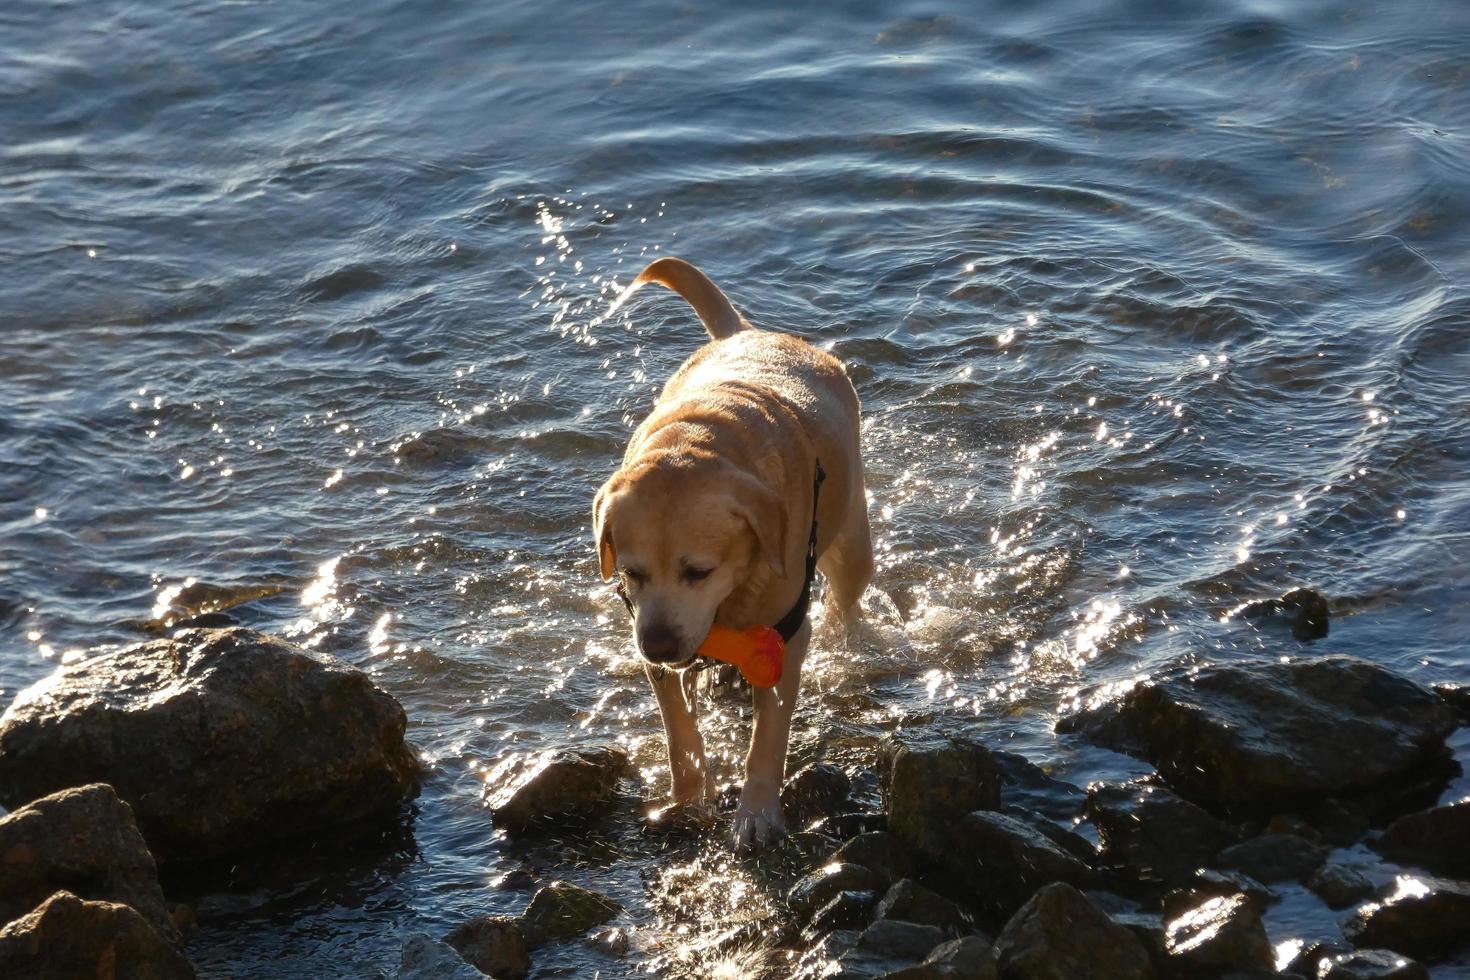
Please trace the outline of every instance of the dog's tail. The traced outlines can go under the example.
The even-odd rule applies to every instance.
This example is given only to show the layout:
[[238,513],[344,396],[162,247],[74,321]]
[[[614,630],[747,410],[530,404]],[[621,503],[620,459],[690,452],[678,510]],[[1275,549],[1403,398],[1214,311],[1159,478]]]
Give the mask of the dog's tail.
[[677,257],[667,256],[650,263],[638,276],[615,305],[620,305],[631,293],[645,283],[656,283],[676,292],[691,305],[712,338],[719,340],[751,327],[736,310],[722,291],[697,267]]

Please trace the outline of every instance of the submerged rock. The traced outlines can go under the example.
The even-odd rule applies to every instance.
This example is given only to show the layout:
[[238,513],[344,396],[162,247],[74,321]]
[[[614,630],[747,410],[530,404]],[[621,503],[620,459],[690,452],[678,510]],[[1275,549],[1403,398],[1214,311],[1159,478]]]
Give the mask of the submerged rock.
[[1371,895],[1376,889],[1372,881],[1359,871],[1347,865],[1329,861],[1316,870],[1307,881],[1307,887],[1332,909],[1341,909],[1352,905]]
[[1328,853],[1327,848],[1295,834],[1279,833],[1267,833],[1221,850],[1213,863],[1218,867],[1242,872],[1256,880],[1267,884],[1288,881],[1303,881],[1322,865]]
[[945,860],[951,841],[950,829],[964,815],[977,810],[994,810],[1000,806],[1001,778],[1000,767],[988,749],[978,743],[961,739],[907,739],[893,741],[884,747],[881,777],[884,802],[891,831],[913,850],[931,860]]
[[423,933],[409,936],[401,952],[398,980],[480,980],[485,975],[480,970],[466,962],[454,948]]
[[1122,784],[1099,783],[1089,788],[1086,813],[1096,828],[1102,845],[1099,852],[1099,864],[1137,869],[1143,879],[1176,886],[1187,882],[1233,839],[1224,824],[1202,808],[1183,799],[1163,787],[1138,782]]
[[266,635],[237,627],[223,630],[192,629],[68,665],[20,693],[0,720],[0,803],[13,807],[68,786],[106,781],[129,803],[154,856],[162,862],[202,860],[257,844],[312,833],[394,811],[414,788],[419,766],[403,738],[406,722],[402,708],[359,670]]
[[1470,876],[1470,798],[1407,815],[1393,822],[1370,846],[1380,853],[1397,861],[1417,866],[1438,874]]
[[86,901],[67,891],[58,891],[33,911],[0,929],[0,976],[28,980],[77,980],[81,978],[128,980],[193,980],[195,972],[176,944],[159,933],[140,913],[126,905],[101,901]]
[[[528,974],[531,964],[526,940],[520,919],[506,916],[482,916],[470,920],[457,927],[445,937],[444,943],[481,973],[505,980],[520,980]],[[426,980],[433,974],[425,974]]]
[[1213,976],[1232,971],[1258,970],[1274,972],[1274,953],[1257,908],[1244,894],[1213,898],[1168,921],[1165,926],[1165,945],[1170,973],[1185,976]]
[[1415,956],[1430,956],[1453,951],[1470,945],[1470,884],[1443,879],[1402,875],[1397,879],[1395,892],[1381,901],[1360,907],[1343,926],[1344,935],[1357,948],[1381,947]]
[[590,812],[606,802],[628,766],[628,754],[620,746],[610,745],[512,755],[498,762],[486,776],[485,797],[495,825],[512,833],[522,833],[539,822],[563,816]]
[[1006,805],[1020,806],[1056,821],[1070,821],[1081,813],[1087,798],[1087,791],[1073,784],[1054,778],[1043,769],[1019,754],[1002,751],[991,751],[1001,771],[1001,798]]
[[1227,614],[1226,618],[1262,619],[1267,617],[1278,616],[1286,620],[1294,637],[1299,640],[1306,641],[1324,638],[1329,634],[1330,615],[1327,600],[1318,591],[1307,588],[1298,588],[1287,592],[1278,598],[1251,601],[1238,607]]
[[804,767],[787,780],[781,794],[783,810],[788,826],[803,827],[816,820],[834,816],[841,811],[851,789],[850,779],[844,771],[836,766],[824,763]]
[[1321,966],[1316,980],[1429,980],[1430,973],[1422,964],[1396,953],[1386,950],[1361,950],[1349,954],[1327,958]]
[[158,882],[156,866],[128,807],[107,784],[95,784],[60,791],[36,801],[0,819],[0,922],[10,921],[37,907],[56,891],[69,890],[81,899],[125,904],[139,913],[166,941],[182,946],[182,940]]
[[1080,733],[1106,746],[1140,755],[1155,765],[1166,782],[1184,796],[1204,804],[1257,812],[1331,795],[1364,792],[1407,778],[1430,762],[1444,758],[1444,740],[1457,724],[1455,715],[1437,694],[1380,666],[1342,655],[1290,661],[1254,660],[1203,666],[1177,665],[1143,681],[1121,695],[1084,706],[1058,722],[1057,731]]
[[1138,939],[1127,929],[1113,921],[1088,898],[1066,883],[1056,883],[1043,887],[1010,919],[994,946],[1000,974],[1008,980],[1149,980],[1155,975],[1148,954]]
[[535,949],[549,942],[571,938],[599,925],[606,923],[623,911],[622,906],[614,900],[600,893],[566,882],[557,881],[539,889],[522,915],[522,927],[528,948]]
[[1092,880],[1092,871],[1087,865],[1030,824],[1010,815],[986,811],[967,814],[953,829],[952,846],[941,874],[975,904],[1001,915],[1012,913],[1041,887],[1054,882],[1064,882],[1075,887],[1086,887]]

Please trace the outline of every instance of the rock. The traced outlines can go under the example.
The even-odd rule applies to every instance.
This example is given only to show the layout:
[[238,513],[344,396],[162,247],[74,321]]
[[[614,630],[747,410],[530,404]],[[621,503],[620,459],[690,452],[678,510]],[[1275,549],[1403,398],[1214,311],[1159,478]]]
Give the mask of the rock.
[[481,980],[484,975],[480,970],[466,962],[454,948],[423,933],[418,933],[409,937],[402,948],[398,980]]
[[1470,944],[1470,884],[1445,879],[1399,875],[1395,892],[1380,902],[1361,906],[1343,926],[1344,934],[1354,946],[1360,948],[1381,947],[1414,956],[1431,956],[1452,951]]
[[1088,839],[1061,826],[1053,820],[1038,812],[1017,805],[1005,804],[997,812],[1013,817],[1027,824],[1082,862],[1090,865],[1097,860],[1097,849]]
[[887,816],[880,813],[850,811],[833,814],[814,823],[811,829],[843,841],[853,838],[863,833],[887,830]]
[[1056,821],[1070,821],[1081,813],[1087,797],[1086,791],[1071,783],[1056,779],[1021,755],[1002,751],[991,751],[1001,771],[1001,796],[1004,803],[1020,806]]
[[787,895],[787,903],[799,919],[806,919],[844,891],[863,892],[877,892],[886,884],[885,880],[875,872],[863,866],[851,863],[831,862],[798,881]]
[[839,960],[856,946],[859,932],[851,929],[833,931],[819,938],[808,947],[798,960],[793,972],[793,980],[812,980],[832,977],[837,970]]
[[1307,944],[1296,941],[1298,947],[1292,956],[1282,967],[1281,973],[1317,980],[1319,973],[1319,964],[1336,956],[1349,954],[1353,952],[1352,948],[1345,943],[1335,940],[1320,940]]
[[1118,911],[1110,910],[1096,899],[1095,894],[1088,895],[1106,911],[1114,922],[1125,928],[1139,940],[1157,971],[1167,960],[1166,937],[1163,916],[1138,910]]
[[621,958],[626,956],[630,948],[630,937],[628,931],[622,928],[612,927],[600,931],[587,941],[588,946],[614,958]]
[[195,972],[173,940],[164,937],[138,912],[126,905],[101,901],[86,901],[67,891],[58,891],[34,910],[0,929],[0,976],[22,980],[78,980],[83,977],[104,980],[193,980]]
[[1431,974],[1424,966],[1415,961],[1388,950],[1363,950],[1327,959],[1317,976],[1318,980],[1429,980]]
[[1470,719],[1470,683],[1454,682],[1441,682],[1432,684],[1432,689],[1437,693],[1455,710],[1464,718]]
[[444,942],[481,973],[506,980],[519,980],[528,974],[531,963],[528,952],[528,947],[520,919],[507,916],[479,916],[459,925],[445,937]]
[[894,971],[886,975],[885,980],[999,980],[992,946],[985,938],[977,936],[967,936],[946,942],[934,948],[921,964]]
[[819,819],[831,817],[839,812],[847,800],[851,787],[850,779],[841,768],[829,764],[816,764],[801,769],[787,780],[781,794],[782,805],[788,826],[803,827]]
[[107,784],[93,784],[53,793],[0,819],[0,924],[22,916],[63,888],[85,900],[112,902],[132,907],[165,939],[182,948],[182,938],[162,893],[153,859],[134,820],[132,811]]
[[1091,869],[1029,824],[1012,816],[988,811],[977,811],[962,818],[952,831],[952,845],[941,875],[977,904],[997,914],[1006,915],[1018,908],[1039,888],[1054,881],[1084,888],[1092,879]]
[[1307,887],[1316,894],[1332,909],[1343,909],[1360,901],[1375,892],[1375,885],[1363,874],[1350,866],[1334,862],[1327,862],[1317,869],[1307,881]]
[[622,906],[614,900],[597,892],[567,882],[557,881],[538,889],[522,916],[522,927],[528,948],[533,950],[549,942],[571,938],[599,925],[606,923],[623,911]]
[[895,959],[920,960],[947,938],[942,931],[934,926],[893,919],[878,919],[866,928],[859,937],[858,947],[874,951]]
[[1449,707],[1433,692],[1380,666],[1343,655],[1290,661],[1256,660],[1201,666],[1182,664],[1161,671],[1120,696],[1083,707],[1060,720],[1057,731],[1077,732],[1110,747],[1147,758],[1172,788],[1196,802],[1245,811],[1272,811],[1327,795],[1367,792],[1409,777],[1444,756],[1444,740],[1458,722]]
[[1470,876],[1470,799],[1464,799],[1457,802],[1406,815],[1393,822],[1370,846],[1380,853],[1397,861],[1417,866],[1438,874]]
[[870,831],[858,835],[842,845],[830,857],[831,863],[848,863],[860,865],[876,873],[886,886],[904,878],[913,877],[916,871],[916,864],[907,847],[894,834],[884,831]]
[[880,900],[874,912],[874,920],[895,920],[932,926],[942,930],[947,936],[958,936],[967,930],[969,921],[957,905],[933,891],[910,879],[904,879],[894,884]]
[[1324,638],[1329,634],[1330,615],[1327,601],[1318,591],[1307,588],[1299,588],[1289,591],[1278,598],[1248,602],[1227,614],[1226,618],[1260,619],[1278,615],[1287,621],[1294,637],[1302,642]]
[[1101,845],[1098,858],[1101,865],[1122,865],[1140,870],[1144,879],[1170,885],[1186,883],[1232,839],[1224,824],[1199,806],[1182,799],[1164,787],[1135,782],[1122,784],[1100,783],[1088,788],[1087,814],[1097,830]]
[[1183,976],[1211,976],[1231,971],[1250,970],[1274,971],[1274,952],[1256,906],[1244,894],[1210,899],[1193,909],[1165,923],[1165,946],[1171,973]]
[[962,816],[978,809],[994,810],[1000,805],[1001,777],[998,764],[986,747],[971,741],[950,738],[925,740],[913,739],[892,742],[884,746],[882,769],[883,797],[891,831],[917,853],[931,860],[943,860],[951,841],[949,829]]
[[1073,886],[1059,882],[1042,887],[1008,922],[994,946],[1001,976],[1010,980],[1147,980],[1155,975],[1146,950],[1130,931],[1114,922]]
[[1262,912],[1279,897],[1263,884],[1241,872],[1202,869],[1186,884],[1165,894],[1161,903],[1164,914],[1171,918],[1185,913],[1212,898],[1225,897],[1241,894],[1248,897],[1258,912]]
[[415,785],[419,766],[403,738],[406,720],[401,706],[357,669],[247,629],[191,629],[65,666],[20,693],[0,720],[0,803],[11,808],[68,786],[106,781],[128,802],[151,851],[160,862],[201,860],[267,842],[343,827],[396,810]]
[[608,800],[628,765],[627,752],[619,746],[610,745],[573,749],[553,749],[540,752],[512,755],[497,762],[485,778],[485,798],[496,826],[514,834],[523,833],[539,822],[595,810]]
[[1314,843],[1322,843],[1323,835],[1319,829],[1302,816],[1295,814],[1277,814],[1269,819],[1260,833],[1265,834],[1292,834],[1306,839]]
[[806,938],[811,939],[836,931],[863,927],[868,923],[878,900],[877,894],[870,891],[843,891],[835,896],[812,915],[803,934]]
[[1293,834],[1264,834],[1227,848],[1220,852],[1213,863],[1222,868],[1240,871],[1259,881],[1267,884],[1286,881],[1303,881],[1321,866],[1327,855],[1329,849]]

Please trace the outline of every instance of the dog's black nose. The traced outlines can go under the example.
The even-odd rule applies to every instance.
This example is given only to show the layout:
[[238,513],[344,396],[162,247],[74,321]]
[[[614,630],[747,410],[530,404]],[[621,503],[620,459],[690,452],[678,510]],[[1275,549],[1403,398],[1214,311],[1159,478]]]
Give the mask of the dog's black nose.
[[669,663],[679,659],[679,639],[676,633],[665,624],[656,623],[639,630],[639,647],[644,657],[654,663]]

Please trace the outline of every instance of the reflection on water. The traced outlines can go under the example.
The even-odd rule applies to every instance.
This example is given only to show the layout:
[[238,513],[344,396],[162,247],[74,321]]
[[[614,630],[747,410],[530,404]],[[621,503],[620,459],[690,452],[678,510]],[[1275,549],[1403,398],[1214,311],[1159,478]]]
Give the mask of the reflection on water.
[[[629,955],[574,944],[540,954],[548,970],[741,974],[766,955],[758,929],[789,869],[737,861],[714,839],[647,836],[631,799],[600,830],[528,850],[494,836],[479,799],[483,771],[505,752],[610,738],[630,748],[644,799],[665,792],[662,738],[619,606],[597,579],[586,534],[590,500],[663,380],[702,336],[687,308],[662,291],[612,306],[644,262],[674,252],[702,264],[756,323],[798,331],[845,361],[861,395],[878,574],[850,649],[819,631],[793,757],[866,766],[876,740],[897,726],[964,726],[1084,781],[1128,764],[1054,739],[1054,711],[1093,682],[1128,684],[1171,657],[1279,649],[1291,639],[1224,615],[1241,603],[1305,583],[1333,599],[1332,646],[1429,679],[1464,671],[1470,483],[1465,210],[1470,203],[1466,7],[1448,2],[1389,8],[1051,4],[937,13],[901,5],[836,11],[567,8],[555,19],[533,4],[218,6],[94,4],[82,10],[23,0],[6,8],[0,78],[12,108],[0,169],[7,279],[0,393],[0,686],[7,695],[60,663],[202,614],[263,627],[351,659],[402,700],[432,772],[418,805],[415,860],[209,917],[192,950],[205,971],[286,976],[394,967],[401,933],[519,908],[525,896],[488,886],[518,866],[605,889],[632,909]],[[736,779],[749,707],[713,691],[703,710],[721,780]],[[1314,922],[1307,900],[1271,924],[1278,943]]]

